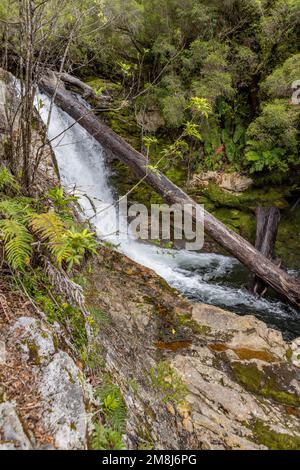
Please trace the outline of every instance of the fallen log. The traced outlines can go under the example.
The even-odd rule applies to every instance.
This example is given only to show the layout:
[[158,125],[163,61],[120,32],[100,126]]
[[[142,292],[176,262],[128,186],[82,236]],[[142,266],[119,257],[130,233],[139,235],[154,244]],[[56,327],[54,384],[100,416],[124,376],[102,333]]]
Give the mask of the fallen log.
[[[278,230],[279,223],[281,218],[279,209],[275,207],[268,208],[259,206],[256,210],[256,235],[255,248],[267,258],[271,260],[274,258],[275,250],[275,246]],[[251,275],[250,280],[250,291],[259,296],[263,296],[265,294],[267,287],[263,281],[255,275]]]
[[[73,94],[60,85],[56,91],[56,77],[46,76],[40,81],[40,88],[51,97],[56,92],[55,103],[90,133],[103,147],[111,152],[122,162],[129,166],[138,178],[142,178],[160,195],[170,204],[190,204],[196,208],[197,204],[186,193],[170,181],[162,172],[149,170],[148,161],[145,156],[138,152],[100,120],[94,113],[77,100]],[[252,245],[205,210],[204,215],[204,226],[206,233],[257,276],[295,306],[300,309],[300,282],[278,267]]]
[[94,89],[77,78],[67,73],[62,73],[58,75],[61,81],[63,81],[67,88],[74,89],[82,94],[83,98],[87,99],[89,98],[94,100],[95,101],[103,104],[104,101],[108,101],[112,99],[109,95],[105,95],[101,94],[99,97],[95,92]]

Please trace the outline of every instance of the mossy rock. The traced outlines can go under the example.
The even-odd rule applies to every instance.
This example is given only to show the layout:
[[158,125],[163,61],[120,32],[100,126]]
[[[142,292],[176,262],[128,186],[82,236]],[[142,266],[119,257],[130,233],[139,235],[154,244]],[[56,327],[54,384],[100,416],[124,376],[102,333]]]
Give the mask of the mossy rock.
[[[279,366],[277,370],[271,367],[258,368],[257,363],[248,363],[234,362],[232,365],[233,374],[235,379],[249,391],[282,404],[289,406],[296,407],[300,407],[300,398],[294,393],[287,390],[287,387],[292,378],[290,371],[285,372]],[[283,379],[286,385],[284,388],[282,381]]]
[[222,190],[215,182],[209,182],[208,187],[203,190],[204,195],[213,202],[214,202],[215,206],[228,207],[240,209],[254,209],[259,205],[270,207],[271,206],[275,206],[281,209],[288,207],[288,204],[285,198],[290,196],[290,189],[285,187],[279,188],[251,189],[240,194],[235,194]]
[[273,430],[268,426],[265,425],[262,421],[258,420],[255,424],[252,430],[255,437],[258,443],[262,444],[271,450],[300,450],[300,436],[293,436],[289,434],[279,433]]

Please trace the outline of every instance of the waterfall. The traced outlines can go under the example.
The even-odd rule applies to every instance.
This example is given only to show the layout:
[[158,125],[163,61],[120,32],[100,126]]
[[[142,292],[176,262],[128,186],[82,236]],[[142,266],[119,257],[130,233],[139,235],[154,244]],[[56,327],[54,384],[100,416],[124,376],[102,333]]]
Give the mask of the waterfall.
[[[241,314],[254,314],[273,327],[281,329],[287,338],[299,336],[300,332],[297,314],[292,308],[274,299],[257,299],[248,293],[241,283],[247,283],[247,273],[237,260],[229,257],[211,253],[198,253],[181,250],[162,249],[150,244],[141,243],[132,236],[128,239],[124,240],[116,234],[116,227],[113,207],[116,203],[117,197],[109,183],[110,170],[105,162],[105,154],[100,144],[66,113],[54,104],[48,133],[48,137],[56,156],[63,185],[66,191],[73,190],[79,198],[79,202],[85,217],[91,221],[99,238],[117,245],[119,250],[135,261],[153,270],[162,277],[172,286],[176,288],[191,299],[227,308]],[[43,106],[39,111],[42,119],[46,124],[51,100],[46,96],[40,93],[37,100],[42,100]]]

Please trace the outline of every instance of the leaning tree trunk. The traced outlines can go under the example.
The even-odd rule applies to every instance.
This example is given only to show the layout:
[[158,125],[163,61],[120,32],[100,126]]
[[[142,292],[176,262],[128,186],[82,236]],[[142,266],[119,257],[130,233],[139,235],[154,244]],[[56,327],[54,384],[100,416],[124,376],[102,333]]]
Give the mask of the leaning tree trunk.
[[[78,101],[74,95],[61,86],[56,91],[55,103],[66,112],[92,135],[105,149],[109,150],[122,162],[129,166],[136,175],[147,183],[170,204],[190,204],[196,208],[197,204],[186,193],[174,184],[162,172],[150,170],[145,156],[138,152],[100,120],[94,113]],[[218,243],[267,284],[280,294],[287,298],[296,307],[300,308],[300,283],[269,260],[248,242],[205,210],[204,215],[204,221],[205,231]],[[40,84],[41,88],[51,97],[55,92],[56,78],[44,77]]]
[[[259,206],[256,210],[256,219],[257,223],[256,230],[256,235],[255,248],[263,254],[267,258],[271,260],[274,258],[275,250],[275,246],[278,230],[280,219],[280,210],[275,207],[268,208]],[[250,291],[259,296],[263,296],[267,288],[266,284],[259,278],[255,275],[252,274],[250,278]]]

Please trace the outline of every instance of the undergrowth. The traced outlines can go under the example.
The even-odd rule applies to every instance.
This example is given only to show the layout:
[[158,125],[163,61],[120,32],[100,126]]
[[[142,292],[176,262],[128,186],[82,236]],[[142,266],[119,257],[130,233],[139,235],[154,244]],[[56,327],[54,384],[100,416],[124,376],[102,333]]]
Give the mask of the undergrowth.
[[122,439],[122,436],[125,432],[127,412],[126,406],[119,388],[115,384],[107,383],[96,391],[96,395],[99,400],[101,416],[104,424],[99,422],[95,423],[92,439],[92,448],[96,450],[111,450],[109,449],[120,450],[125,449]]

